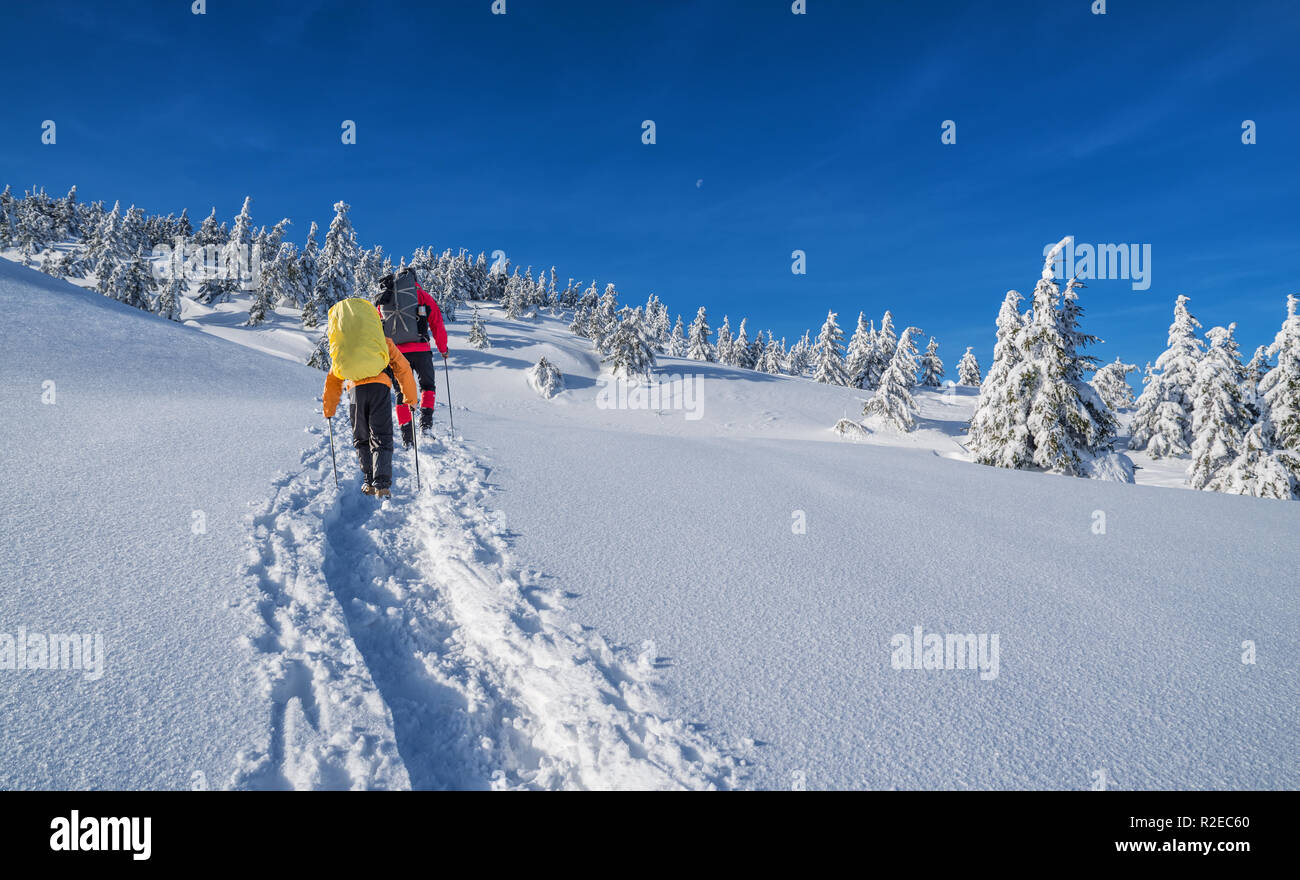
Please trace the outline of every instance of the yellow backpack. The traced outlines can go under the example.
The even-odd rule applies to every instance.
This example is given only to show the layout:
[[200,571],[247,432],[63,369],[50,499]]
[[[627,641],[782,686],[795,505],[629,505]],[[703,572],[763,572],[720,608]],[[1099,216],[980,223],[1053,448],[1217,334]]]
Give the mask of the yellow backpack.
[[389,365],[389,353],[381,319],[374,305],[366,299],[350,298],[336,303],[328,311],[328,342],[333,374],[344,380],[355,381],[376,376]]

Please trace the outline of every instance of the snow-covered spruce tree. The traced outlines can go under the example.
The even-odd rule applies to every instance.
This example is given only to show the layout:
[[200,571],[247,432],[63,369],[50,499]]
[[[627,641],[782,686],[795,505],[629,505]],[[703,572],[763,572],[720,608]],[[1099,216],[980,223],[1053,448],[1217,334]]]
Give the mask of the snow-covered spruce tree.
[[1226,486],[1227,471],[1242,452],[1244,439],[1252,424],[1252,417],[1241,390],[1244,374],[1232,324],[1228,328],[1214,327],[1205,335],[1210,345],[1198,365],[1197,376],[1192,389],[1193,409],[1193,439],[1190,462],[1187,473],[1187,483],[1191,488],[1222,491]]
[[160,293],[155,306],[156,313],[169,320],[181,321],[182,299],[188,287],[185,271],[184,240],[183,236],[176,236],[168,266],[167,277],[162,280]]
[[269,248],[274,246],[276,251],[265,260],[259,259],[261,266],[250,304],[247,325],[254,326],[264,322],[270,312],[283,302],[296,302],[300,294],[298,283],[299,262],[296,249],[291,242],[279,243],[279,235],[268,234],[260,246]]
[[750,361],[750,343],[747,330],[747,318],[742,318],[740,325],[730,347],[730,361],[729,365],[741,368],[752,369],[753,365]]
[[303,328],[317,327],[326,312],[315,299],[319,274],[319,247],[316,240],[318,229],[317,223],[312,221],[299,262],[299,287],[301,291],[302,312],[301,316]]
[[1259,382],[1259,392],[1277,447],[1300,454],[1300,295],[1289,295],[1287,302],[1287,316],[1267,353],[1276,358],[1276,364]]
[[786,369],[791,376],[801,377],[805,375],[809,368],[811,357],[810,331],[806,330],[803,335],[790,350],[787,357]]
[[40,271],[56,279],[63,279],[67,277],[67,266],[70,255],[63,251],[54,251],[42,260]]
[[15,200],[12,194],[11,185],[6,185],[4,190],[0,194],[0,250],[12,247],[16,236]]
[[56,209],[56,225],[55,232],[58,239],[62,242],[80,236],[79,213],[77,199],[77,187],[73,184],[64,199],[60,200]]
[[585,339],[590,329],[592,310],[580,300],[574,307],[574,315],[568,329],[574,334]]
[[709,341],[710,330],[707,319],[705,307],[701,306],[698,310],[695,318],[690,326],[688,344],[687,356],[693,360],[710,362],[714,360],[714,353]]
[[978,387],[982,382],[980,368],[972,347],[968,347],[958,365],[959,385],[971,387]]
[[144,310],[151,310],[155,283],[149,263],[143,252],[140,248],[133,257],[117,263],[110,278],[108,295],[120,302]]
[[1251,428],[1243,439],[1241,452],[1221,477],[1222,491],[1231,493],[1283,500],[1300,500],[1300,454],[1278,446],[1270,421],[1261,418]]
[[725,315],[723,323],[716,332],[716,341],[714,347],[715,356],[718,363],[729,366],[732,362],[731,348],[732,344],[732,334],[729,321],[729,316]]
[[673,357],[685,357],[688,349],[688,344],[681,315],[679,313],[673,326],[671,334],[665,346],[666,354]]
[[652,294],[648,299],[645,311],[647,327],[655,343],[656,352],[665,354],[670,336],[669,312],[656,295]]
[[875,344],[864,371],[863,388],[870,389],[877,387],[884,372],[888,367],[897,348],[898,339],[895,331],[892,313],[887,310],[883,315],[880,329],[875,332]]
[[615,328],[609,338],[608,351],[603,361],[610,365],[612,375],[633,378],[648,377],[656,362],[653,341],[644,324],[640,308],[623,307],[619,312]]
[[312,301],[317,311],[317,324],[334,304],[353,295],[354,270],[358,254],[355,234],[348,217],[350,206],[340,200],[333,206],[335,213],[319,256],[319,273],[313,290]]
[[1032,453],[1027,427],[1027,403],[1019,382],[1018,368],[1025,357],[1025,323],[1018,309],[1022,299],[1020,292],[1009,290],[1000,309],[996,323],[997,331],[992,364],[982,383],[976,409],[969,430],[968,448],[977,463],[1007,468],[1023,468],[1030,462]]
[[619,306],[617,300],[617,292],[613,283],[609,283],[592,310],[587,333],[598,353],[603,357],[610,353],[611,340],[619,321]]
[[1175,318],[1169,329],[1167,348],[1156,361],[1154,378],[1148,383],[1137,401],[1137,410],[1132,421],[1129,448],[1137,450],[1144,449],[1154,458],[1184,455],[1191,451],[1193,403],[1190,390],[1196,379],[1198,365],[1203,353],[1203,345],[1195,332],[1202,326],[1187,309],[1188,297],[1180,295],[1175,306]]
[[[1114,416],[1092,389],[1081,378],[1084,366],[1091,362],[1075,347],[1090,339],[1077,325],[1078,308],[1062,308],[1059,289],[1053,280],[1053,261],[1067,240],[1063,240],[1049,255],[1034,294],[1032,320],[1025,330],[1026,359],[1017,368],[1013,381],[1024,391],[1028,404],[1027,426],[1033,464],[1046,470],[1076,476],[1086,476],[1094,459],[1112,448],[1116,426]],[[1067,284],[1065,302],[1068,307],[1074,298],[1077,280]]]
[[520,318],[524,312],[526,304],[525,295],[520,285],[516,284],[507,292],[505,300],[505,316],[511,320],[516,320]]
[[104,216],[92,234],[85,258],[88,268],[95,273],[99,283],[97,287],[100,293],[106,293],[107,281],[117,263],[129,256],[121,235],[121,224],[120,205],[115,203],[113,209]]
[[1105,365],[1098,369],[1089,383],[1108,407],[1114,412],[1133,407],[1135,403],[1133,392],[1127,380],[1127,375],[1137,370],[1137,364],[1124,364],[1118,356],[1114,361]]
[[549,399],[564,390],[564,384],[563,377],[560,371],[543,356],[536,365],[527,371],[527,382],[541,397]]
[[850,340],[846,356],[846,369],[849,385],[856,388],[863,388],[869,363],[874,355],[875,341],[874,328],[869,325],[863,312],[860,312],[855,330]]
[[322,333],[318,338],[314,349],[307,362],[307,365],[327,372],[332,368],[332,361],[329,352],[328,333]]
[[843,341],[843,333],[836,321],[836,313],[828,310],[828,316],[822,327],[812,352],[816,365],[814,376],[815,381],[828,384],[848,385],[849,377],[846,371],[841,348]]
[[944,363],[937,355],[938,344],[934,337],[931,337],[925,353],[921,359],[921,373],[920,384],[925,387],[937,388],[941,387],[944,374]]
[[749,360],[751,364],[751,369],[759,370],[759,365],[766,350],[771,331],[767,331],[766,337],[763,331],[759,330],[755,335],[755,339],[750,345],[750,349]]
[[1270,367],[1267,351],[1267,346],[1262,345],[1257,347],[1251,361],[1245,366],[1245,379],[1243,385],[1243,394],[1255,417],[1258,418],[1262,411],[1262,405],[1259,400],[1259,384],[1268,372]]
[[474,348],[480,350],[484,350],[490,348],[490,342],[486,334],[484,325],[476,305],[473,310],[473,317],[467,340],[469,345]]
[[219,246],[225,243],[225,237],[220,228],[216,216],[216,210],[215,205],[208,216],[202,221],[199,229],[194,238],[195,243],[201,246],[214,245]]
[[913,334],[921,333],[918,328],[908,327],[899,337],[894,355],[882,376],[878,387],[863,407],[863,416],[877,420],[901,432],[909,432],[915,429],[916,405],[911,393],[917,373],[917,349],[912,340]]
[[769,330],[767,343],[757,365],[756,369],[770,375],[781,375],[784,359],[780,344],[772,335]]

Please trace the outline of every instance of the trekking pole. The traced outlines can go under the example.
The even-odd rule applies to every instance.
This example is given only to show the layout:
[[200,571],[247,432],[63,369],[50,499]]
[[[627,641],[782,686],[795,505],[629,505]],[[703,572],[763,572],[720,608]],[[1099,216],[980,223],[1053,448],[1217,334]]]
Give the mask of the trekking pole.
[[333,467],[334,479],[336,486],[336,492],[339,488],[337,470],[337,465],[335,454],[332,425],[332,419],[327,419],[327,423],[329,427],[329,435],[331,458]]
[[417,486],[417,493],[420,489],[420,485],[417,428],[414,418],[414,407],[409,407],[411,414],[411,420],[407,423],[411,426],[412,446],[415,459],[415,470]]
[[448,360],[444,357],[444,367],[445,381],[447,389],[447,402],[449,414],[450,427],[454,438],[454,415],[452,407],[450,390]]

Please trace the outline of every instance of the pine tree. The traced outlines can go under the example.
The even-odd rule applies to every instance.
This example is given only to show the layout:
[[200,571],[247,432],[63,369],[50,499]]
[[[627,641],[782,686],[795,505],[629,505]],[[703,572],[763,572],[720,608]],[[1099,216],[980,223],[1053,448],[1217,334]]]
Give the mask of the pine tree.
[[326,372],[330,371],[332,367],[332,361],[329,352],[328,334],[323,333],[318,338],[313,352],[307,361],[307,365]]
[[1276,365],[1260,380],[1259,388],[1277,446],[1300,454],[1300,295],[1289,295],[1287,302],[1287,317],[1268,350],[1269,355],[1276,358]]
[[771,375],[781,375],[784,360],[780,344],[772,335],[771,331],[768,331],[768,340],[756,365],[755,370]]
[[1245,380],[1243,384],[1243,393],[1248,405],[1257,419],[1262,411],[1262,405],[1259,399],[1259,384],[1270,369],[1267,351],[1267,346],[1262,345],[1257,347],[1251,360],[1245,369]]
[[715,356],[718,363],[729,366],[732,362],[732,334],[729,322],[729,316],[724,315],[724,321],[716,333],[716,341],[714,347]]
[[1192,389],[1193,407],[1193,439],[1187,482],[1191,488],[1221,491],[1226,485],[1227,471],[1242,452],[1245,436],[1252,426],[1252,418],[1241,389],[1244,372],[1234,337],[1235,323],[1226,328],[1214,326],[1206,335],[1211,345],[1199,362],[1197,376]]
[[[1025,332],[1026,359],[1018,367],[1014,381],[1024,391],[1028,401],[1027,423],[1033,464],[1046,470],[1077,476],[1085,475],[1093,457],[1111,448],[1115,428],[1114,417],[1081,377],[1086,358],[1079,353],[1075,345],[1090,338],[1078,329],[1075,319],[1080,310],[1061,307],[1059,289],[1052,279],[1054,274],[1052,262],[1065,244],[1064,239],[1047,259],[1034,295],[1032,319]],[[1067,287],[1066,306],[1070,305],[1077,282],[1072,280]]]
[[617,292],[613,283],[609,283],[592,312],[587,333],[597,352],[603,356],[610,355],[612,338],[618,327],[619,321],[619,308],[617,300]]
[[921,375],[920,384],[925,387],[937,388],[941,387],[944,374],[944,363],[937,355],[938,343],[932,336],[925,353],[921,360]]
[[152,305],[152,295],[156,285],[148,262],[141,247],[133,257],[117,263],[110,277],[108,295],[120,302],[139,309],[149,310]]
[[527,372],[527,379],[531,387],[541,396],[548,399],[564,390],[564,384],[563,377],[560,371],[543,356],[536,365]]
[[100,283],[98,287],[100,293],[106,293],[108,279],[117,263],[129,257],[121,232],[120,204],[115,203],[113,209],[104,216],[92,235],[85,259],[88,268],[95,273]]
[[874,332],[874,345],[865,367],[862,387],[868,389],[876,389],[896,350],[898,341],[894,328],[892,313],[887,310],[883,315],[880,329]]
[[791,348],[787,358],[786,369],[791,376],[801,377],[806,374],[810,366],[811,352],[810,331],[806,330],[798,342]]
[[334,304],[353,295],[355,266],[358,256],[356,237],[348,217],[350,206],[340,200],[333,206],[335,213],[319,256],[318,275],[313,290],[311,303],[317,312],[314,323],[307,324],[304,308],[304,325],[315,326]]
[[40,271],[45,274],[57,279],[63,279],[67,277],[67,265],[69,256],[66,252],[60,251],[54,251],[48,256],[44,258],[41,264]]
[[12,194],[11,185],[6,185],[4,189],[0,194],[0,250],[12,247],[16,238],[16,209],[15,200]]
[[619,313],[616,325],[609,337],[608,352],[603,360],[610,365],[612,375],[633,378],[648,377],[656,362],[652,339],[645,327],[640,308],[623,307]]
[[162,289],[155,307],[157,314],[169,320],[180,321],[182,312],[182,300],[188,286],[184,264],[184,238],[177,235],[168,267],[168,277],[162,281]]
[[868,366],[874,356],[875,342],[874,329],[867,322],[864,313],[860,312],[855,330],[850,340],[846,357],[846,370],[850,386],[863,389],[867,376]]
[[901,432],[909,432],[915,429],[916,405],[911,393],[917,372],[917,349],[912,340],[912,335],[920,332],[918,328],[908,327],[900,336],[895,352],[875,392],[864,406],[863,417],[873,417]]
[[216,218],[216,209],[214,205],[209,215],[201,223],[199,230],[194,237],[195,243],[200,246],[215,245],[219,246],[225,242],[220,230]]
[[750,343],[747,330],[747,318],[742,318],[740,325],[730,347],[731,357],[729,365],[746,369],[752,369],[754,365],[750,360]]
[[485,327],[476,305],[473,310],[473,317],[467,340],[469,345],[475,349],[482,350],[490,348],[490,342],[485,332]]
[[693,360],[710,362],[714,361],[714,352],[708,340],[710,333],[705,307],[701,306],[698,310],[695,318],[690,326],[687,356]]
[[813,380],[823,383],[839,385],[847,385],[849,381],[841,351],[843,340],[843,334],[836,322],[836,313],[829,311],[813,350],[813,354],[816,364]]
[[1124,364],[1118,356],[1115,361],[1107,364],[1096,371],[1090,384],[1105,404],[1113,411],[1131,408],[1136,403],[1126,376],[1137,369],[1136,364]]
[[1183,455],[1191,452],[1193,404],[1191,390],[1203,351],[1203,344],[1195,335],[1200,324],[1187,309],[1188,297],[1179,295],[1176,305],[1174,323],[1170,326],[1166,350],[1156,360],[1155,373],[1137,401],[1129,445],[1131,449],[1146,449],[1153,458]]
[[688,345],[684,330],[682,316],[679,314],[676,318],[671,335],[666,345],[666,352],[669,356],[676,357],[685,357],[687,352]]
[[1016,290],[1009,290],[997,317],[997,333],[992,365],[982,383],[976,410],[970,425],[968,447],[975,461],[982,464],[1006,468],[1023,468],[1030,462],[1032,455],[1027,425],[1027,403],[1019,383],[1018,368],[1025,358],[1025,324],[1019,312],[1022,297]]
[[968,347],[958,364],[959,384],[963,386],[978,387],[982,380],[979,364],[973,352],[973,347]]

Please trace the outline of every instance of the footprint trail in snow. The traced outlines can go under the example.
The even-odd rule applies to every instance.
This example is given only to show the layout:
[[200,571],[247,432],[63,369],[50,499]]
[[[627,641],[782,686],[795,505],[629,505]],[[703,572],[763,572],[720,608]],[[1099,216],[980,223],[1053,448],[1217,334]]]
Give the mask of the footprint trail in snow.
[[419,454],[423,491],[415,492],[410,452],[395,452],[395,497],[382,503],[361,495],[351,449],[338,449],[342,492],[335,493],[323,429],[310,429],[320,441],[304,455],[304,470],[278,480],[274,494],[251,518],[252,542],[247,572],[253,586],[247,609],[257,631],[250,639],[268,706],[267,747],[239,754],[232,788],[601,789],[725,789],[737,785],[737,764],[690,725],[664,714],[652,669],[568,619],[560,604],[561,590],[543,585],[538,574],[513,567],[503,519],[488,506],[484,469],[459,442],[432,443]]

